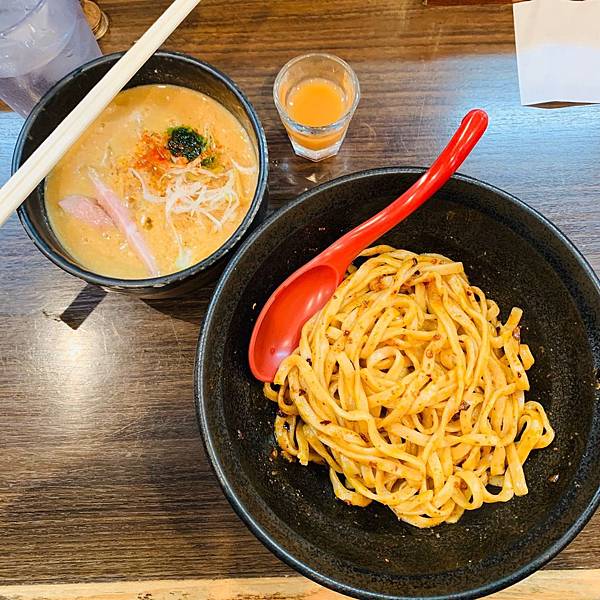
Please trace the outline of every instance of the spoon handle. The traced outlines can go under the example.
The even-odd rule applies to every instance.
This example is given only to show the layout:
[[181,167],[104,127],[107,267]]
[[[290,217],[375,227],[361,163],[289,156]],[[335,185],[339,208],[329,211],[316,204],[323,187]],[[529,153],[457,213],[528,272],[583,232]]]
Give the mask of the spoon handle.
[[319,256],[319,262],[326,262],[335,268],[341,281],[348,266],[360,252],[407,217],[436,192],[456,171],[473,149],[487,128],[488,118],[486,112],[480,109],[473,109],[465,116],[457,130],[447,145],[426,173],[402,195],[384,209],[340,238]]

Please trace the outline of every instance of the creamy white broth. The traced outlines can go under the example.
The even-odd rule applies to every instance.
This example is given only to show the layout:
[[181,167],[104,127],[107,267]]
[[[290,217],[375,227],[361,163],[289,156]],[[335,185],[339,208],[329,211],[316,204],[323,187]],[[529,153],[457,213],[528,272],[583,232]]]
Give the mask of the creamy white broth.
[[[91,127],[61,160],[46,180],[45,199],[51,226],[66,250],[85,268],[97,274],[127,279],[137,279],[172,273],[197,263],[217,250],[235,231],[247,213],[257,185],[258,171],[256,153],[247,133],[237,119],[224,107],[204,94],[182,87],[152,85],[134,88],[121,92]],[[94,173],[119,199],[137,230],[137,239],[151,253],[158,272],[151,273],[133,239],[117,226],[99,226],[65,210],[60,204],[65,198],[76,197],[83,207],[102,213],[104,208],[89,173]],[[169,130],[181,126],[190,127],[208,141],[206,168],[199,163],[201,158],[191,161],[182,156],[172,156],[164,142],[168,140]]]

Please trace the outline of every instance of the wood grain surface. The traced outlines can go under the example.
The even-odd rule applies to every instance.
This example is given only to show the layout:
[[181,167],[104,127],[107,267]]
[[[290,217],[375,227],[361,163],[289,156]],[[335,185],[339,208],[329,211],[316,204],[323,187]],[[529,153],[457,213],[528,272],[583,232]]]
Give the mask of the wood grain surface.
[[[0,585],[145,579],[215,578],[292,575],[292,571],[261,546],[236,517],[223,496],[205,458],[195,419],[192,386],[195,345],[211,288],[188,299],[147,303],[89,288],[52,265],[31,244],[14,217],[0,232]],[[544,213],[572,238],[597,271],[600,267],[599,225],[600,107],[582,106],[549,110],[520,106],[510,5],[424,8],[420,0],[310,0],[231,1],[205,0],[165,46],[205,59],[231,75],[248,95],[263,121],[269,144],[272,209],[282,205],[304,189],[339,175],[381,165],[428,165],[468,109],[479,105],[490,113],[490,127],[483,141],[460,170],[510,191]],[[361,83],[363,97],[340,155],[318,165],[294,158],[272,103],[271,88],[278,69],[291,57],[309,50],[336,53],[353,64]],[[111,19],[111,30],[101,42],[105,52],[123,49],[135,41],[168,4],[167,0],[100,0]],[[600,569],[600,515],[596,516],[574,542],[549,565],[554,569]],[[11,152],[22,121],[16,115],[0,112],[0,182],[8,177]]]
[[[0,600],[233,600],[340,600],[346,597],[301,577],[272,577],[268,578],[166,581],[120,582],[85,584],[11,586],[0,589]],[[544,600],[598,600],[600,596],[600,568],[576,571],[556,570],[539,571],[525,580],[503,591],[487,596],[487,600],[529,600],[543,596]]]

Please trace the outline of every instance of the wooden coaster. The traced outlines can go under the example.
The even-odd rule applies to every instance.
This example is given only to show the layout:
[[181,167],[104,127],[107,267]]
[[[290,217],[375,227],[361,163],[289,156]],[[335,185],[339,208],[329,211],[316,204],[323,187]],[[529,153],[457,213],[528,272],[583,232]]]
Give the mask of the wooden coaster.
[[109,22],[107,15],[102,11],[96,3],[91,0],[81,0],[81,4],[84,14],[89,25],[97,40],[103,37],[108,30]]
[[101,19],[98,28],[94,33],[97,40],[101,39],[105,35],[109,28],[109,20],[107,15],[101,10]]

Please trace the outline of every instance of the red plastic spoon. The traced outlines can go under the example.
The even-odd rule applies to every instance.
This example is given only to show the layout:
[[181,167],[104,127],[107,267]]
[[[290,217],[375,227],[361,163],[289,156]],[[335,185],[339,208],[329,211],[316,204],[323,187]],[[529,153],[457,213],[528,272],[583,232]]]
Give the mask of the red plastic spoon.
[[487,128],[488,118],[484,110],[474,109],[466,115],[451,140],[427,172],[404,193],[387,207],[365,222],[346,234],[286,279],[273,293],[263,308],[254,327],[249,348],[249,361],[253,376],[262,381],[272,381],[280,364],[298,345],[302,327],[308,319],[326,304],[345,275],[347,268],[360,252],[412,213],[436,192],[455,172],[470,153]]

